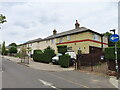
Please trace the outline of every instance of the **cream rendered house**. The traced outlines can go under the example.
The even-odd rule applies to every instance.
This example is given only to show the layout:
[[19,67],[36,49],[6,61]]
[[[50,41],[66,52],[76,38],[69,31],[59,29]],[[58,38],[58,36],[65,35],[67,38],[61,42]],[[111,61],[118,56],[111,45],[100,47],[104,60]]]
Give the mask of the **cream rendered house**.
[[68,49],[70,49],[76,52],[77,53],[79,47],[82,51],[82,53],[90,53],[90,48],[91,46],[95,47],[102,48],[108,47],[108,38],[105,36],[97,32],[92,30],[85,27],[80,27],[80,25],[76,19],[75,28],[76,29],[69,30],[64,32],[58,33],[57,32],[54,28],[53,33],[53,35],[51,35],[43,39],[41,39],[41,38],[29,41],[23,44],[22,45],[22,46],[26,46],[26,48],[31,47],[32,51],[31,52],[33,55],[33,51],[36,49],[40,49],[43,50],[49,46],[55,50],[55,53],[59,53],[57,51],[57,45],[67,45]]

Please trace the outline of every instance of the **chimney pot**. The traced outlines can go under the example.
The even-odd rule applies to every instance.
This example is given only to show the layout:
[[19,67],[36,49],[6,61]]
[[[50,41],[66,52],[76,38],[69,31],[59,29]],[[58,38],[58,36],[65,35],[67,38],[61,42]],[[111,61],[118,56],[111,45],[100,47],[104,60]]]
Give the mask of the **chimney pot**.
[[75,29],[78,29],[80,25],[78,22],[78,20],[76,20],[75,27]]
[[56,29],[53,30],[53,35],[56,35],[57,33]]

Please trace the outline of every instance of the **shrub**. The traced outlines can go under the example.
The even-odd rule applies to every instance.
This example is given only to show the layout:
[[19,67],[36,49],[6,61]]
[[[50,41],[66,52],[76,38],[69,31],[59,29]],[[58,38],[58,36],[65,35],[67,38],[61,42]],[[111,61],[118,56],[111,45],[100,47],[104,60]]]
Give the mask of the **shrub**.
[[7,55],[9,51],[7,50],[5,50],[4,55]]
[[65,68],[69,67],[70,56],[68,54],[64,54],[66,55],[59,56],[59,63],[61,67],[65,67]]
[[[105,48],[105,59],[108,60],[115,60],[115,48],[113,47],[107,47],[109,48]],[[118,59],[120,62],[120,48],[117,48],[117,53]]]
[[58,47],[57,45],[58,51],[58,53],[62,53],[64,55],[67,51],[67,45],[59,45]]
[[34,54],[39,54],[43,51],[38,49],[36,50],[34,50]]
[[48,63],[52,61],[52,57],[56,56],[55,55],[55,52],[52,48],[48,47],[45,49],[44,50],[44,56],[45,54],[44,61],[46,63]]
[[54,50],[52,48],[48,47],[46,49],[45,48],[43,53],[41,50],[34,50],[33,59],[35,61],[41,62],[48,63],[52,61],[52,57],[56,56],[55,55]]
[[21,58],[20,57],[20,53],[18,53],[14,56],[17,57]]
[[17,48],[12,46],[11,48],[10,46],[9,52],[10,54],[15,53],[17,53]]
[[33,60],[37,62],[43,62],[44,60],[44,53],[39,53],[41,54],[33,54]]

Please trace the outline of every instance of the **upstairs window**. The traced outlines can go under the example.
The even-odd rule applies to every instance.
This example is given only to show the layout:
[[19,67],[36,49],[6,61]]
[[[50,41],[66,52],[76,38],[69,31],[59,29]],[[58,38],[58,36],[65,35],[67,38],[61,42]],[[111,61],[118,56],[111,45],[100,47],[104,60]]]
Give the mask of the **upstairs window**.
[[59,41],[59,43],[62,43],[62,39],[64,38],[60,38]]
[[99,41],[98,35],[96,34],[94,34],[93,39],[97,41]]
[[70,40],[70,36],[71,35],[67,36],[67,40]]
[[51,42],[53,45],[55,43],[54,39],[52,39]]

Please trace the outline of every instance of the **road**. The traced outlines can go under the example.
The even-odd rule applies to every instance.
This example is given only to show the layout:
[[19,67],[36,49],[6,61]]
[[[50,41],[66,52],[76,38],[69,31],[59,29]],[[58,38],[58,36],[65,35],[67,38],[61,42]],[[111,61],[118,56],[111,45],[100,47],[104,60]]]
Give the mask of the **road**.
[[16,63],[9,60],[7,60],[4,58],[3,57],[2,64],[3,69],[2,80],[2,88],[52,88],[56,89],[63,88],[114,88],[114,86],[113,85],[109,83],[109,79],[107,77],[101,76],[96,75],[88,73],[75,71],[70,71],[52,72],[39,70],[33,69],[29,67],[22,65]]

